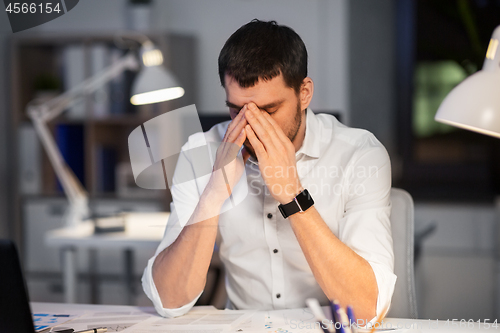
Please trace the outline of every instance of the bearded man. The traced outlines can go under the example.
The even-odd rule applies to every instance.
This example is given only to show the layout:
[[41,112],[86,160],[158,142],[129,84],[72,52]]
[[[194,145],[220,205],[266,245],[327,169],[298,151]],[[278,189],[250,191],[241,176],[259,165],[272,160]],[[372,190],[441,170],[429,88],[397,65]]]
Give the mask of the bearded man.
[[[200,146],[207,141],[222,142],[213,161],[213,173],[201,181],[197,180],[172,187],[174,204],[164,239],[143,273],[143,287],[159,314],[168,317],[179,316],[189,311],[204,290],[207,275],[215,244],[225,265],[228,308],[268,310],[305,307],[306,298],[317,298],[323,306],[330,300],[338,300],[342,306],[351,305],[359,319],[369,321],[388,309],[397,279],[393,272],[394,260],[390,221],[391,168],[387,152],[378,140],[366,130],[349,128],[330,115],[313,113],[309,107],[314,91],[313,80],[307,76],[307,50],[301,38],[290,28],[276,23],[253,20],[239,29],[227,40],[219,55],[219,76],[226,93],[226,102],[232,120],[216,125],[207,132],[192,135],[182,151]],[[248,190],[246,198],[229,209],[222,209],[242,187]],[[187,154],[178,165],[176,172],[189,172],[197,167]]]

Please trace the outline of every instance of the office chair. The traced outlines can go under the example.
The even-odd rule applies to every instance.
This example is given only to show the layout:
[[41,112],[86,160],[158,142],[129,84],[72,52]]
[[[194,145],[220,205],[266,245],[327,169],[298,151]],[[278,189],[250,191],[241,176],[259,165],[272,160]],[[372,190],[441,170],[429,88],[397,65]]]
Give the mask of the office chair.
[[401,189],[392,187],[390,197],[392,205],[391,219],[391,225],[394,248],[394,255],[395,259],[394,266],[394,271],[397,276],[397,279],[390,309],[386,317],[403,318],[417,318],[417,309],[414,276],[414,209],[412,197],[409,193]]

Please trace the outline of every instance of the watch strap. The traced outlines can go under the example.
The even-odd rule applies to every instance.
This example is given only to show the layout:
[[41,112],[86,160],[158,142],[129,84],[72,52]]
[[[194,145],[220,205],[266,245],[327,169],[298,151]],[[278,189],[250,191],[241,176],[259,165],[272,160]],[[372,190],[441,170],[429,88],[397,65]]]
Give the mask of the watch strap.
[[305,211],[314,205],[314,201],[310,195],[307,188],[300,193],[290,202],[286,204],[280,204],[278,207],[282,215],[285,219],[294,214]]

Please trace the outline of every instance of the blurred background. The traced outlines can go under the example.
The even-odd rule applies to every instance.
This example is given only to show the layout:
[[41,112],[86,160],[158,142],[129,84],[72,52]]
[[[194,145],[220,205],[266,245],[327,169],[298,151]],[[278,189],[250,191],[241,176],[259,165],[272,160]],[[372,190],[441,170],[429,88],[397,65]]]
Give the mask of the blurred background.
[[[304,39],[309,55],[309,75],[316,85],[311,108],[316,112],[334,113],[344,124],[371,130],[388,149],[392,161],[394,186],[408,190],[415,202],[415,272],[419,318],[495,319],[500,311],[498,300],[500,281],[497,277],[499,205],[495,203],[500,190],[500,140],[442,125],[434,121],[434,115],[442,100],[453,87],[481,68],[492,31],[500,22],[500,0],[275,0],[271,1],[255,0],[81,0],[75,8],[55,20],[22,32],[12,33],[6,13],[0,13],[0,238],[12,238],[20,245],[31,301],[60,302],[64,301],[60,250],[47,245],[44,239],[46,231],[62,227],[67,200],[26,113],[26,106],[33,99],[54,97],[119,59],[126,51],[114,36],[136,31],[148,36],[163,52],[166,67],[176,76],[186,93],[179,99],[154,105],[137,107],[128,103],[133,73],[125,72],[50,123],[50,128],[66,161],[88,191],[94,213],[103,215],[129,211],[142,212],[169,211],[170,194],[165,190],[142,190],[134,184],[126,141],[130,132],[145,121],[167,111],[195,103],[204,129],[228,117],[224,91],[220,86],[217,70],[217,56],[225,41],[237,28],[255,18],[277,21],[294,29]],[[140,287],[140,276],[154,249],[135,249],[133,261],[128,261],[122,250],[110,248],[77,252],[77,303],[87,303],[151,305]],[[199,302],[224,306],[223,269],[215,257],[207,288],[220,287],[214,292],[206,292]],[[124,281],[123,263],[132,265],[132,281]]]

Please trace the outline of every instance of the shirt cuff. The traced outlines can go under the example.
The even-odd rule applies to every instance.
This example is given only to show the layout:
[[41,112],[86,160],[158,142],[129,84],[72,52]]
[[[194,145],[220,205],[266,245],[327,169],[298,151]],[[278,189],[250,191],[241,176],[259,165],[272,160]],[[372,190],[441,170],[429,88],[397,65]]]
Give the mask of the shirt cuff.
[[142,284],[144,291],[147,296],[152,302],[158,314],[164,317],[169,318],[181,316],[187,313],[195,304],[203,292],[203,291],[189,303],[182,306],[178,308],[164,308],[161,301],[160,297],[154,282],[152,275],[152,266],[156,257],[156,255],[149,260],[142,277]]
[[386,266],[377,263],[369,262],[375,275],[376,280],[378,288],[378,293],[376,309],[376,315],[369,323],[373,324],[379,317],[383,318],[387,313],[390,307],[393,294],[397,277],[396,275],[388,270]]

